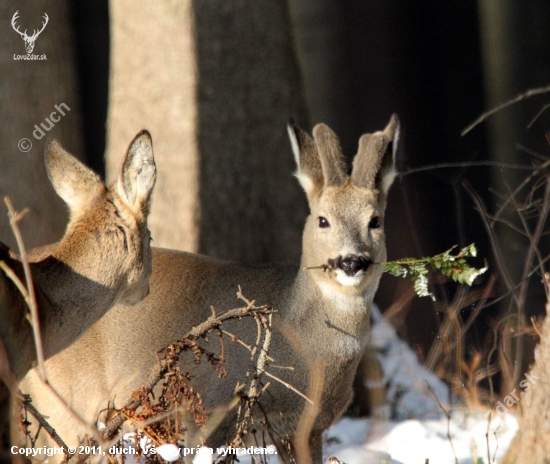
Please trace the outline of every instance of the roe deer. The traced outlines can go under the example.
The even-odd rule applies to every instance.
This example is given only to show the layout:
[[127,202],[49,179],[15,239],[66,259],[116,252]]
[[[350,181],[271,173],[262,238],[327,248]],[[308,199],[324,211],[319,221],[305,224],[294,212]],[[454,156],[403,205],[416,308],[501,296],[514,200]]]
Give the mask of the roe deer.
[[[115,306],[76,343],[46,362],[47,370],[52,385],[81,417],[93,424],[110,397],[117,408],[125,405],[132,391],[142,386],[157,359],[156,353],[211,315],[210,304],[220,313],[236,306],[235,292],[240,284],[245,295],[260,304],[270,304],[275,310],[270,354],[279,365],[294,366],[294,370],[282,370],[276,374],[300,391],[307,393],[312,365],[324,366],[324,381],[317,415],[310,438],[312,461],[319,464],[322,459],[322,433],[340,416],[351,401],[353,377],[367,343],[370,309],[382,272],[382,266],[374,264],[387,260],[383,222],[388,191],[395,176],[395,156],[399,135],[399,119],[394,115],[384,131],[362,135],[350,177],[336,136],[324,123],[314,127],[313,138],[290,122],[289,133],[298,168],[296,175],[306,193],[311,213],[306,220],[300,268],[283,265],[250,266],[177,251],[153,249],[153,270],[150,296],[143,302],[138,315],[122,305]],[[237,383],[244,380],[249,364],[250,353],[237,343],[225,342],[226,377],[221,380],[208,363],[193,365],[193,353],[185,353],[181,358],[182,371],[191,371],[195,376],[190,382],[202,396],[207,409],[229,404],[233,400]],[[281,438],[286,432],[291,438],[306,401],[278,382],[272,382],[260,401],[274,428],[276,445],[282,451]],[[78,435],[86,433],[36,381],[36,371],[31,371],[23,383],[23,391],[31,394],[36,407],[50,417],[49,422],[70,445],[78,445]],[[236,412],[232,410],[205,442],[215,448],[231,439]],[[226,329],[253,346],[256,339],[256,323],[250,319],[223,323]],[[200,443],[200,432],[183,412],[181,418],[187,428],[185,446],[192,447]],[[329,272],[303,269],[323,264],[330,268]],[[208,349],[219,353],[219,348],[212,342]]]
[[[152,255],[150,245],[150,236],[147,226],[150,196],[156,180],[156,171],[150,134],[142,130],[130,144],[118,182],[108,190],[96,174],[67,152],[55,141],[48,142],[44,153],[46,169],[53,187],[69,208],[70,220],[63,238],[58,243],[30,251],[28,255],[36,296],[45,358],[51,357],[75,341],[110,308],[117,303],[137,304],[148,294]],[[22,378],[31,367],[36,355],[31,326],[25,319],[30,310],[15,285],[0,269],[0,343],[5,349],[12,372],[8,372],[5,365],[0,365],[0,462],[11,462],[11,456],[2,448],[9,443],[8,391],[1,383],[2,377],[12,389],[16,378]],[[0,242],[0,257],[24,283],[22,264]]]
[[[50,357],[68,346],[77,339],[115,304],[120,303],[133,305],[140,302],[148,294],[152,255],[147,220],[150,196],[156,179],[156,169],[153,156],[151,136],[144,131],[137,135],[129,147],[118,182],[108,190],[96,174],[67,152],[55,141],[48,141],[45,150],[45,163],[49,178],[58,195],[65,201],[70,211],[70,221],[61,242],[28,252],[30,265],[36,293],[45,358]],[[31,367],[35,354],[31,325],[25,320],[29,308],[11,280],[0,270],[0,339],[4,342],[12,369],[18,378],[22,378]],[[9,255],[7,248],[0,243],[0,258],[24,281],[21,263]]]

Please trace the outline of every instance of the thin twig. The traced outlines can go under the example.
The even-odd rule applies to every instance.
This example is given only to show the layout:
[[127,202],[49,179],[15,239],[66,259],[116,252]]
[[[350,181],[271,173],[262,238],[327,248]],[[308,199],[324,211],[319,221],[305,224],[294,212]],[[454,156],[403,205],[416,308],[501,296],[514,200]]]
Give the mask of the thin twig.
[[276,376],[267,371],[264,371],[265,375],[277,381],[300,396],[313,405],[313,401],[310,399],[304,394],[288,383]]
[[[504,265],[503,258],[500,252],[501,249],[498,243],[498,239],[493,232],[487,218],[486,210],[482,200],[465,179],[461,183],[474,202],[480,215],[489,237],[491,246],[500,274],[503,278],[507,288],[509,290],[513,289],[513,284],[505,266]],[[513,294],[515,299],[515,294]]]
[[548,161],[549,157],[543,155],[517,142],[516,147],[517,149],[525,152],[532,156],[541,160],[544,162]]
[[52,386],[47,379],[41,379],[39,376],[39,380],[42,382],[43,387],[48,390],[51,395],[55,396],[56,400],[61,403],[69,415],[83,427],[100,443],[102,442],[102,438],[97,429],[92,425],[83,419],[68,403]]
[[[253,347],[245,343],[244,341],[234,334],[228,331],[223,329],[219,329],[221,332],[229,336],[233,342],[237,342],[244,346],[247,350],[251,352],[253,351]],[[268,360],[271,361],[275,361],[272,357],[268,355]]]
[[[31,307],[31,303],[29,295],[25,286],[19,278],[11,268],[2,260],[0,263],[0,267],[4,272],[9,279],[14,283],[23,297],[26,303],[29,308]],[[30,321],[32,326],[32,319],[31,321]]]
[[449,440],[453,453],[455,459],[455,463],[458,464],[458,460],[452,440],[450,432],[450,427],[451,417],[449,413],[442,405],[439,399],[434,391],[426,380],[425,381],[428,389],[431,394],[433,395],[437,402],[440,408],[443,412],[445,415],[447,419],[447,437]]
[[544,163],[532,170],[534,171],[522,181],[519,186],[515,188],[513,192],[508,196],[504,202],[499,208],[495,215],[491,225],[493,229],[495,220],[500,217],[505,209],[509,204],[522,189],[535,177],[543,170],[550,166],[550,159]]
[[27,211],[26,209],[19,214],[14,208],[9,197],[5,197],[4,201],[8,209],[9,222],[13,232],[18,246],[21,262],[23,266],[26,282],[26,286],[28,294],[29,306],[31,314],[33,334],[37,356],[38,370],[39,376],[46,381],[46,375],[44,367],[44,359],[43,348],[38,311],[32,278],[26,250],[20,230],[18,226],[18,223]]
[[397,177],[404,177],[411,174],[427,171],[438,169],[456,168],[463,167],[471,167],[488,166],[506,169],[529,170],[533,169],[532,166],[499,162],[497,161],[489,161],[456,162],[442,163],[430,165],[409,169],[403,173],[399,173]]
[[530,122],[527,126],[527,129],[530,129],[532,126],[541,115],[549,108],[550,108],[550,104],[545,104],[541,109]]
[[530,97],[550,92],[550,86],[532,89],[518,95],[514,98],[505,102],[490,110],[484,113],[468,126],[461,132],[461,136],[464,136],[479,124],[495,113],[505,108]]
[[533,316],[532,315],[530,319],[533,327],[533,328],[539,337],[540,341],[541,339],[542,341],[543,337],[541,332],[537,326],[535,320]]
[[[499,442],[498,441],[498,437],[496,431],[497,433],[498,427],[493,433],[495,437],[496,442],[496,446],[495,451],[493,455],[493,462],[496,462],[496,456],[499,446],[498,447]],[[499,427],[500,429],[500,426]]]
[[492,410],[490,410],[489,413],[489,418],[487,424],[487,431],[485,435],[486,437],[487,456],[488,460],[488,464],[491,464],[490,448],[489,437],[490,427],[492,416]]

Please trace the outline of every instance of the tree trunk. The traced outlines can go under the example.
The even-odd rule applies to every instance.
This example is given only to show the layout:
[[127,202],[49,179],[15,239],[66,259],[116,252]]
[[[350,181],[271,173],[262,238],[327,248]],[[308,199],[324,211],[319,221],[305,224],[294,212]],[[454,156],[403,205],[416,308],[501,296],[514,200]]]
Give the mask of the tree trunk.
[[[0,48],[3,52],[0,62],[0,138],[3,147],[0,153],[0,198],[9,195],[18,211],[29,206],[30,212],[21,223],[22,234],[28,248],[53,242],[61,237],[67,221],[66,208],[51,186],[44,169],[43,154],[44,143],[48,137],[58,138],[65,147],[77,156],[82,156],[81,119],[77,89],[69,14],[67,2],[50,0],[39,2],[25,0],[16,4],[19,15],[16,24],[21,31],[40,29],[45,12],[49,17],[49,22],[36,40],[33,55],[47,55],[47,60],[34,61],[16,60],[13,55],[27,55],[23,38],[13,28],[6,28],[0,38]],[[10,246],[15,244],[8,222],[3,203],[0,207],[0,239]],[[36,125],[51,126],[46,120],[63,102],[70,110],[61,105],[64,116],[58,112],[53,118],[61,118],[50,131],[43,130],[45,135],[38,140],[33,135]],[[6,22],[13,17],[17,9],[8,2],[2,2],[0,6],[0,15]],[[33,145],[29,152],[24,152],[18,148],[19,141],[25,138]]]
[[306,213],[304,196],[291,177],[294,167],[285,127],[288,117],[293,115],[303,122],[304,114],[299,78],[293,52],[288,16],[284,2],[224,1],[185,1],[176,6],[163,2],[131,2],[127,0],[113,0],[111,4],[112,38],[110,104],[108,126],[107,177],[114,171],[131,136],[143,127],[149,129],[153,137],[159,177],[149,222],[155,245],[203,253],[218,257],[256,263],[273,260],[298,261],[301,247],[301,230]]
[[[62,236],[67,222],[66,206],[54,191],[44,169],[43,152],[44,143],[48,137],[58,138],[63,145],[74,154],[83,158],[82,145],[80,104],[78,100],[71,27],[67,1],[44,0],[40,2],[23,0],[16,3],[10,2],[0,2],[0,16],[4,22],[3,32],[0,36],[0,48],[3,52],[0,59],[0,136],[3,145],[0,151],[0,199],[9,196],[18,210],[29,207],[30,211],[20,224],[25,245],[29,248],[54,242]],[[17,10],[19,14],[16,23],[20,30],[28,32],[41,29],[44,12],[49,16],[49,22],[37,38],[32,55],[46,55],[47,60],[30,61],[13,58],[18,55],[27,55],[24,41],[20,34],[7,25]],[[4,385],[0,381],[0,462],[11,462],[12,456],[8,449],[9,441],[8,413],[9,395]],[[0,209],[0,240],[12,248],[16,245],[8,220],[3,200]],[[45,136],[34,137],[35,125],[49,127],[54,124],[50,130],[43,129]],[[55,110],[54,119],[60,118],[58,122],[52,121],[51,116]],[[65,115],[56,110],[56,104]]]

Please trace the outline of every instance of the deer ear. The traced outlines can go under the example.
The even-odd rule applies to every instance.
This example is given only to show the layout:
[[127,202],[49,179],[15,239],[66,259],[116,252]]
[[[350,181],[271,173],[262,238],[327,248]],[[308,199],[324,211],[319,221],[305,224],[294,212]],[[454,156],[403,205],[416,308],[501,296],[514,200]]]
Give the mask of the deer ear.
[[354,160],[352,174],[351,178],[354,184],[360,187],[379,190],[383,195],[387,195],[389,189],[397,174],[395,167],[396,155],[399,143],[399,121],[397,115],[393,114],[390,120],[384,131],[378,132],[371,134],[365,134],[360,138],[358,152]]
[[104,185],[99,176],[86,166],[66,151],[62,147],[56,140],[48,140],[46,144],[44,154],[45,164],[48,176],[53,186],[57,193],[65,202],[69,207],[72,219],[80,211],[90,204],[95,198],[105,190]]
[[313,135],[318,151],[321,164],[325,187],[334,186],[339,186],[343,185],[347,178],[345,160],[341,149],[339,140],[335,133],[325,124],[317,124],[313,131]]
[[323,173],[321,164],[314,140],[303,130],[295,124],[294,120],[290,118],[287,128],[291,145],[297,166],[295,175],[309,199],[322,189],[323,183]]
[[147,215],[149,208],[150,196],[156,181],[156,167],[153,154],[153,148],[151,135],[148,131],[144,130],[138,133],[130,145],[123,163],[121,174],[117,183],[116,188],[119,194],[135,212],[140,211]]

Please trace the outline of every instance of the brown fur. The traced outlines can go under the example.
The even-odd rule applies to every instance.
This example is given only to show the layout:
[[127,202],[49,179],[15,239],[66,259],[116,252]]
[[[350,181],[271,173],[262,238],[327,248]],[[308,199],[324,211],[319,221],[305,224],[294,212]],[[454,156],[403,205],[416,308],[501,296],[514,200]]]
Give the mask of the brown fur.
[[[68,153],[55,141],[48,141],[45,151],[45,162],[48,175],[58,194],[68,204],[71,219],[64,235],[59,243],[31,251],[29,257],[37,298],[45,356],[50,357],[68,346],[116,303],[134,304],[140,302],[148,293],[151,264],[150,236],[147,227],[147,218],[150,194],[155,182],[155,169],[150,134],[142,131],[130,145],[120,179],[127,179],[125,189],[121,190],[121,182],[107,189],[98,176]],[[16,287],[4,274],[0,272],[0,337],[6,344],[10,364],[17,377],[22,377],[30,368],[35,357],[31,326],[24,319],[29,310]],[[0,256],[24,282],[21,263],[4,248]]]
[[[345,172],[343,158],[336,136],[326,126],[316,127],[314,140],[298,128],[291,126],[290,133],[298,165],[297,175],[308,196],[311,212],[306,222],[303,238],[303,254],[300,268],[281,265],[254,267],[171,250],[154,249],[151,294],[144,301],[136,317],[128,307],[116,305],[76,343],[46,362],[51,383],[79,415],[92,423],[111,397],[120,408],[128,399],[131,392],[141,386],[157,360],[156,352],[211,315],[210,304],[219,312],[238,306],[235,294],[238,285],[242,286],[244,294],[259,304],[270,304],[278,311],[274,318],[274,332],[270,353],[278,365],[295,366],[295,371],[277,370],[276,374],[303,392],[308,392],[310,369],[314,366],[324,366],[324,382],[319,414],[315,422],[310,442],[314,463],[321,463],[321,433],[341,415],[351,400],[353,377],[368,340],[370,307],[383,269],[374,265],[352,278],[353,285],[344,285],[341,281],[350,283],[336,272],[326,273],[321,270],[302,270],[308,266],[318,266],[337,256],[353,253],[367,257],[374,262],[385,261],[386,254],[383,228],[368,228],[373,216],[383,217],[388,184],[383,177],[372,189],[355,185]],[[227,378],[219,379],[206,362],[195,367],[192,356],[182,358],[186,370],[192,370],[195,375],[193,382],[209,409],[228,404],[232,400],[237,382],[242,381],[249,364],[249,354],[239,344],[226,342]],[[62,406],[41,389],[33,370],[22,384],[24,392],[31,393],[38,408],[50,415],[50,422],[67,442],[74,445],[85,431],[67,414]],[[274,421],[283,412],[291,435],[305,401],[277,382],[272,382],[261,400],[262,406]],[[256,337],[256,324],[250,320],[229,322],[227,329],[253,345]],[[231,437],[234,413],[230,413],[206,443],[218,447]],[[186,423],[188,429],[186,446],[196,446],[201,431]],[[331,228],[320,228],[318,218],[321,214],[329,220]],[[67,365],[74,366],[71,375],[67,374]],[[209,349],[216,350],[216,344],[211,342]]]

